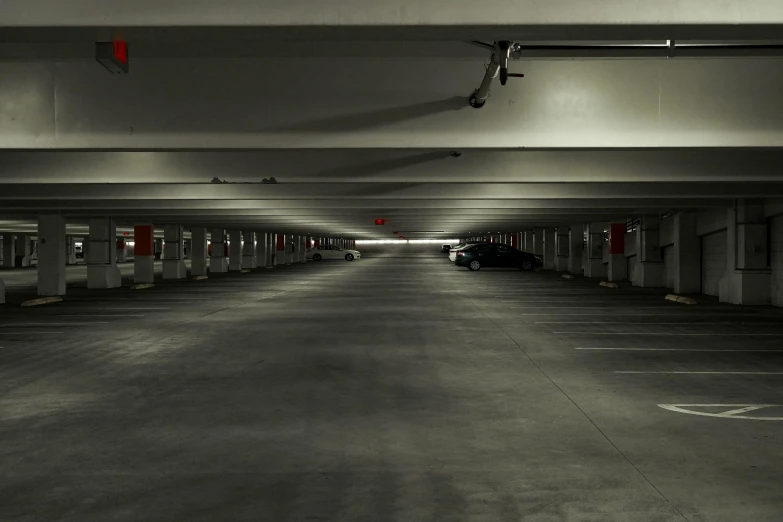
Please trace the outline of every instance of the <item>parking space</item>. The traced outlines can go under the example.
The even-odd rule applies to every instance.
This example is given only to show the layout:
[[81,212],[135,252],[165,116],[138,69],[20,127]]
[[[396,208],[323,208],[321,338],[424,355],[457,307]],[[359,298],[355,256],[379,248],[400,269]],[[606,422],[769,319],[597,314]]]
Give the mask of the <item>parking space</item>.
[[662,292],[637,288],[604,289],[587,280],[566,281],[550,273],[458,269],[444,259],[415,263],[395,258],[368,258],[356,263],[317,263],[219,276],[198,282],[164,283],[151,290],[72,291],[65,303],[29,310],[4,305],[0,319],[0,414],[3,515],[10,520],[104,520],[139,517],[153,522],[187,514],[188,520],[253,519],[253,513],[277,513],[275,520],[427,520],[774,521],[783,510],[777,488],[783,456],[778,448],[783,429],[779,385],[783,376],[783,321],[774,309],[709,304],[689,307],[664,301]]

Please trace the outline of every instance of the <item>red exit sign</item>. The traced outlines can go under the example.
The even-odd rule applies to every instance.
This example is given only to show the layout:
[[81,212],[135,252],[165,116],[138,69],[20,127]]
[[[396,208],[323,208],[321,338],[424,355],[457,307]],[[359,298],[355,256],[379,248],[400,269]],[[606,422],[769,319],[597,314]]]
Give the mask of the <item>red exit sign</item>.
[[375,219],[375,225],[385,225],[386,220],[384,219]]

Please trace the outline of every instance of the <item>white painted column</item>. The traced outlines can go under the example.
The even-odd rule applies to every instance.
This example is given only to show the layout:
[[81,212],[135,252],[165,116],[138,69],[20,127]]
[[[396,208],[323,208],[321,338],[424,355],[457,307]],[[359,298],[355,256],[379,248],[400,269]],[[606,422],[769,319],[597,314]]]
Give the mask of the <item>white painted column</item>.
[[697,222],[697,214],[693,212],[680,211],[674,217],[674,264],[675,268],[674,281],[674,292],[680,294],[695,294],[701,292],[701,240],[698,235]]
[[38,294],[42,296],[61,296],[66,294],[66,223],[63,215],[39,215],[38,222]]
[[257,236],[256,232],[246,231],[242,233],[244,243],[242,249],[242,266],[247,269],[254,269],[258,267],[257,252]]
[[152,224],[138,224],[134,226],[134,283],[141,284],[154,283],[154,228]]
[[93,289],[115,288],[120,287],[122,282],[121,274],[116,262],[116,226],[113,220],[109,218],[92,218],[89,223],[89,245],[87,253],[87,262],[88,288]]
[[208,251],[207,242],[207,231],[205,227],[195,227],[191,229],[191,276],[206,276],[208,273],[208,268],[207,255]]
[[569,247],[568,270],[571,274],[577,274],[581,275],[583,273],[582,262],[584,238],[584,226],[580,224],[576,224],[571,226],[569,230]]
[[543,229],[543,268],[546,270],[555,270],[556,266],[556,230],[553,228]]
[[568,272],[569,248],[569,231],[568,227],[558,227],[555,232],[556,257],[555,258],[555,270],[559,272]]
[[243,255],[242,242],[243,239],[241,230],[231,230],[228,232],[229,242],[229,271],[242,271],[242,259]]
[[540,228],[535,228],[533,233],[534,235],[534,248],[533,253],[542,257],[544,253],[544,229],[539,227]]
[[533,230],[527,230],[522,232],[524,241],[523,242],[523,248],[521,248],[524,252],[531,253],[535,253],[534,234]]
[[720,301],[734,304],[755,305],[771,305],[771,270],[768,263],[769,240],[768,235],[768,225],[764,212],[764,203],[760,200],[737,200],[734,207],[727,211],[727,271],[720,283]]
[[642,216],[636,237],[639,260],[636,266],[636,273],[634,279],[634,286],[658,288],[665,286],[665,267],[660,246],[660,216]]
[[619,223],[609,223],[610,236],[609,241],[607,280],[611,282],[628,281],[628,262],[625,256],[625,243],[627,226],[625,222]]
[[295,250],[295,242],[294,244],[295,236],[288,234],[285,237],[285,264],[290,265],[294,262]]
[[588,225],[587,262],[585,272],[585,277],[600,278],[607,278],[607,267],[603,262],[605,241],[604,236],[607,223],[593,222]]
[[183,279],[187,277],[187,271],[183,256],[184,244],[184,238],[183,227],[180,225],[172,224],[164,226],[163,265],[163,279],[170,280]]
[[117,238],[116,243],[116,255],[118,263],[122,263],[127,262],[127,248],[126,239],[123,237]]
[[3,242],[2,246],[3,250],[2,265],[3,268],[14,268],[16,265],[15,242],[14,234],[10,232],[3,232]]
[[228,261],[225,254],[226,235],[224,229],[212,229],[211,234],[210,273],[223,273],[228,272]]
[[15,248],[16,260],[15,262],[17,267],[29,267],[31,264],[31,258],[32,248],[30,235],[26,234],[17,234]]
[[158,238],[154,240],[154,256],[156,260],[158,260],[163,259],[164,255],[163,250],[163,245],[164,241],[162,238]]

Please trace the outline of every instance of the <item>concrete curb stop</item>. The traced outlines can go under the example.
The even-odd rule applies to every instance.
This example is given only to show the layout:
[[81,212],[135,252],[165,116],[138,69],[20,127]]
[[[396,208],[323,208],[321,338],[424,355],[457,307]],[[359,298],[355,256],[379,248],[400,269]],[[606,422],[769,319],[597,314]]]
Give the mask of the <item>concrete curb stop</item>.
[[198,275],[200,276],[195,276],[190,280],[195,281],[207,280],[208,278],[208,276],[202,275]]
[[685,304],[692,305],[699,304],[695,299],[674,294],[669,294],[665,296],[665,299],[670,301]]
[[252,271],[249,269],[243,269],[239,271],[241,272],[239,273],[244,274],[249,273]]
[[41,298],[33,299],[22,302],[21,307],[29,307],[36,306],[53,303],[58,303],[63,301],[63,297],[45,297]]
[[612,282],[602,281],[598,284],[603,287],[615,289],[619,288],[619,285]]
[[575,279],[575,276],[574,276],[570,274],[563,274],[560,276],[564,279],[570,280]]
[[155,285],[151,283],[143,283],[141,284],[137,284],[131,285],[130,289],[137,290],[146,289],[154,287]]

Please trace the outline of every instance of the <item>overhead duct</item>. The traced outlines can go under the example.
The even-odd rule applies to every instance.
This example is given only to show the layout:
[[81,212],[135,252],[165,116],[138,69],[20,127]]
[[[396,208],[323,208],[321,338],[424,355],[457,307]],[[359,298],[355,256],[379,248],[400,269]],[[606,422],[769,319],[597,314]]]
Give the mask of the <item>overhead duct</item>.
[[783,58],[783,42],[735,43],[676,43],[673,39],[663,43],[643,44],[624,43],[612,44],[523,44],[506,41],[497,41],[492,44],[478,41],[466,42],[472,45],[493,51],[482,82],[469,99],[470,105],[475,108],[483,107],[489,95],[493,80],[500,75],[501,85],[506,85],[508,78],[525,76],[508,72],[509,59],[542,60],[627,59],[679,59],[774,58]]

